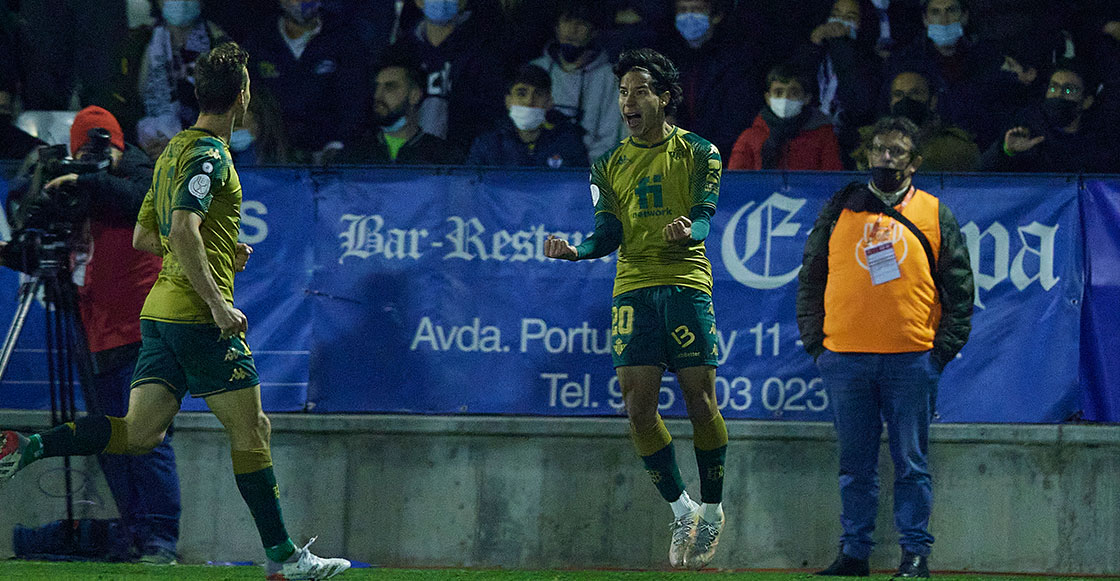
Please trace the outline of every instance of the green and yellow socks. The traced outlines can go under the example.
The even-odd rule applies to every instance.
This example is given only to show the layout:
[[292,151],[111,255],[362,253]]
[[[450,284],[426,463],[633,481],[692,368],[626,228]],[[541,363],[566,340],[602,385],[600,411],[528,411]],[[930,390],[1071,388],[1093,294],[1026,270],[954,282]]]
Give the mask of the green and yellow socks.
[[29,437],[20,462],[21,468],[41,458],[64,456],[83,456],[103,453],[122,454],[126,452],[128,439],[127,426],[123,418],[89,415],[55,427],[50,430]]
[[[662,419],[659,415],[656,424],[648,430],[639,431],[631,430],[631,439],[652,481],[664,499],[671,503],[681,503],[685,487],[677,464],[671,436]],[[712,419],[706,423],[694,426],[694,448],[700,480],[701,502],[712,510],[722,502],[725,463],[728,440],[728,433],[724,419],[717,411]]]
[[728,432],[722,415],[716,412],[714,416],[708,423],[700,425],[694,425],[694,450],[699,474],[701,493],[701,502],[707,504],[719,504],[722,500],[722,494],[724,478],[724,469],[728,439]]
[[650,429],[639,432],[631,429],[631,438],[638,453],[641,458],[652,481],[664,499],[670,502],[676,501],[684,490],[684,483],[678,467],[671,437],[662,419],[659,415],[655,425]]
[[294,554],[296,549],[285,528],[279,503],[279,489],[276,482],[269,448],[248,450],[232,450],[231,454],[236,484],[253,517],[268,559],[276,563],[282,563]]

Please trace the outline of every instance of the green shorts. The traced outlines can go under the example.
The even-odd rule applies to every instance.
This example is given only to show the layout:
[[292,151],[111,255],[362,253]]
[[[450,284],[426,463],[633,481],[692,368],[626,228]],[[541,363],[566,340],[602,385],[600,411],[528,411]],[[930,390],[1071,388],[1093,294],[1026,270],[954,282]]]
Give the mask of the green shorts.
[[220,393],[253,387],[259,384],[259,378],[250,349],[241,336],[220,339],[220,329],[214,324],[167,323],[143,319],[141,323],[142,344],[132,382],[132,387],[146,383],[159,383],[164,385],[181,401],[188,392],[194,397],[206,397]]
[[633,290],[614,297],[612,307],[612,359],[615,367],[638,365],[658,365],[673,371],[688,367],[704,365],[718,366],[718,341],[713,304],[710,295],[700,290],[681,286],[655,286]]

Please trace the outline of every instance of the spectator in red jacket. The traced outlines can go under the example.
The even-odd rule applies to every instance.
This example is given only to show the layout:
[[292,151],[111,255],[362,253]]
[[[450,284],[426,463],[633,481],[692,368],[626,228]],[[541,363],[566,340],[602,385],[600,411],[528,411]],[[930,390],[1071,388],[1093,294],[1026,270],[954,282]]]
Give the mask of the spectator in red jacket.
[[789,65],[780,65],[770,70],[766,80],[765,105],[749,128],[740,135],[734,145],[727,169],[842,170],[843,166],[840,158],[838,140],[828,117],[810,104],[813,86],[806,73]]

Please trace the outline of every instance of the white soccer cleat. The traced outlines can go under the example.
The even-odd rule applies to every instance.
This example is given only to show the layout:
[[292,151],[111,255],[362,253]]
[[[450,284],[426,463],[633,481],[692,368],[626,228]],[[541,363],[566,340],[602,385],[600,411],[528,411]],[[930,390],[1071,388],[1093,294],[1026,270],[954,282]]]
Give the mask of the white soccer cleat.
[[725,522],[724,513],[721,504],[718,508],[718,517],[714,523],[703,518],[699,509],[696,513],[696,530],[693,543],[686,557],[685,567],[698,570],[708,565],[715,553],[719,541],[719,537]]
[[317,581],[331,578],[350,568],[351,564],[348,560],[339,558],[321,558],[311,553],[308,548],[318,537],[312,537],[305,546],[297,550],[289,560],[281,565],[278,570],[272,571],[271,562],[266,581]]
[[684,568],[686,561],[686,557],[692,546],[696,525],[696,503],[689,500],[693,510],[675,519],[670,523],[671,541],[669,552],[669,561],[671,566],[675,568]]
[[9,430],[0,431],[0,480],[11,479],[20,468],[20,464],[22,456],[22,449],[27,442],[27,438],[16,432]]

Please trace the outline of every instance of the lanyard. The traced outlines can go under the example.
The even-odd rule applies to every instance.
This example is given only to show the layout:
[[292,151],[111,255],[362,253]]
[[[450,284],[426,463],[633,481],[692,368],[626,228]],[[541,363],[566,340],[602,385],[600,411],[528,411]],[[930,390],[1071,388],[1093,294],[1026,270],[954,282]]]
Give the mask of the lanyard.
[[[889,237],[888,233],[893,229],[893,224],[894,220],[890,219],[891,221],[886,228],[881,228],[881,223],[885,215],[880,212],[872,228],[870,235],[871,240],[876,241],[880,241],[881,236],[884,240]],[[901,213],[912,199],[916,190],[912,185],[899,205],[898,211]]]

